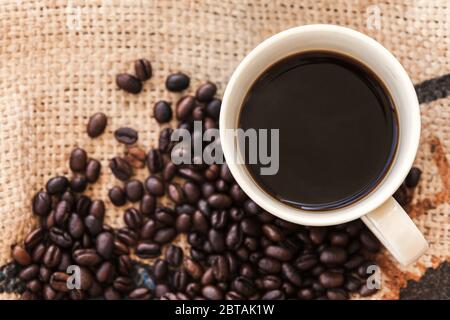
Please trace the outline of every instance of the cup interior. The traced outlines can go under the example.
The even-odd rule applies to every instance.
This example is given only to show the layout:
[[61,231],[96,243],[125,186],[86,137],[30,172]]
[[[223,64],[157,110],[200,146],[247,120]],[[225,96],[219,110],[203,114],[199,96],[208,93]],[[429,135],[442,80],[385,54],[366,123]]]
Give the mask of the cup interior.
[[[245,57],[234,72],[227,86],[222,103],[220,119],[220,133],[222,148],[229,167],[238,184],[257,204],[267,211],[281,218],[298,224],[319,226],[339,224],[358,218],[380,206],[394,193],[403,181],[413,163],[420,137],[420,112],[415,90],[405,70],[391,53],[376,41],[363,34],[348,28],[331,25],[307,25],[286,30],[269,38],[260,44]],[[238,128],[238,124],[240,109],[248,91],[254,82],[269,66],[290,55],[313,50],[333,51],[352,57],[372,70],[385,85],[392,97],[397,113],[399,125],[399,137],[396,155],[387,174],[373,191],[353,204],[338,209],[323,211],[307,211],[287,205],[275,199],[263,190],[252,178],[243,163],[236,137],[227,136],[224,131]]]

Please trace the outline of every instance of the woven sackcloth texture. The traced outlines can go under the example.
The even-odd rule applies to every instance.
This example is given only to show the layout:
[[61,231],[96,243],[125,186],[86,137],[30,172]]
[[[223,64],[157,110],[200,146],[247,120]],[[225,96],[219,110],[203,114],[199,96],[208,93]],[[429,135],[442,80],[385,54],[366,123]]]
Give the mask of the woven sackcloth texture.
[[[378,40],[399,59],[415,84],[450,72],[450,8],[448,0],[380,0],[376,1],[322,0],[157,0],[150,1],[122,0],[56,1],[52,0],[0,0],[0,266],[10,261],[10,245],[21,241],[36,223],[31,213],[30,199],[49,177],[58,174],[70,175],[68,168],[68,157],[72,147],[81,146],[93,157],[100,160],[103,166],[103,173],[99,182],[87,191],[95,198],[105,199],[108,207],[107,223],[113,226],[122,226],[122,210],[115,210],[107,198],[107,190],[117,183],[107,167],[109,158],[123,152],[123,147],[114,140],[112,132],[120,126],[132,126],[140,132],[139,144],[147,148],[154,144],[160,129],[152,115],[152,106],[159,99],[175,100],[177,96],[166,92],[163,79],[171,72],[181,70],[192,76],[192,89],[206,79],[216,82],[221,94],[232,72],[242,58],[263,39],[286,28],[313,23],[338,24],[356,29]],[[400,287],[405,285],[407,279],[418,279],[427,267],[434,267],[450,257],[450,213],[448,156],[450,151],[450,97],[421,105],[423,124],[421,143],[416,163],[424,172],[409,211],[431,245],[430,251],[414,265],[407,268],[399,267],[385,251],[379,255],[378,262],[382,268],[383,288],[374,298],[397,298]],[[132,71],[133,60],[143,57],[151,59],[155,73],[140,95],[131,95],[117,89],[114,80],[116,73]],[[109,115],[107,131],[99,138],[89,139],[85,131],[88,116],[99,110]],[[3,294],[0,298],[14,298],[18,296]],[[372,19],[379,12],[378,25]]]

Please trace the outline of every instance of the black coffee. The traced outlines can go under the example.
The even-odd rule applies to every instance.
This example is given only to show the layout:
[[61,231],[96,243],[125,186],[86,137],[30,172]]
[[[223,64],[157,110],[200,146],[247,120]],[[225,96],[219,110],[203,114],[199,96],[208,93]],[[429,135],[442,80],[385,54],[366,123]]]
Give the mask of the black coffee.
[[255,81],[243,103],[239,123],[241,129],[279,129],[279,169],[276,175],[260,175],[260,168],[265,166],[260,163],[247,165],[248,170],[259,185],[271,195],[285,203],[307,210],[325,210],[342,207],[356,201],[372,191],[388,170],[394,156],[398,139],[397,118],[394,106],[389,94],[381,82],[373,73],[360,63],[349,57],[335,53],[318,51],[302,53],[285,58],[270,67]]

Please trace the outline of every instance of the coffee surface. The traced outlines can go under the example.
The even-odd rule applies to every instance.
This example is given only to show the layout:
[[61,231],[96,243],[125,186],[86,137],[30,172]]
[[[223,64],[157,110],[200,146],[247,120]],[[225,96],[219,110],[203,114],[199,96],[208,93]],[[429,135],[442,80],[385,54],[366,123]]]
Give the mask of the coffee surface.
[[255,82],[249,91],[242,105],[239,123],[241,129],[279,129],[279,169],[276,175],[260,175],[260,168],[266,167],[260,163],[247,164],[247,168],[257,183],[267,192],[282,202],[307,210],[327,210],[345,206],[356,201],[373,190],[388,170],[394,156],[398,138],[397,122],[395,109],[389,94],[376,76],[364,66],[353,59],[336,53],[326,52],[307,52],[286,58],[269,67]]

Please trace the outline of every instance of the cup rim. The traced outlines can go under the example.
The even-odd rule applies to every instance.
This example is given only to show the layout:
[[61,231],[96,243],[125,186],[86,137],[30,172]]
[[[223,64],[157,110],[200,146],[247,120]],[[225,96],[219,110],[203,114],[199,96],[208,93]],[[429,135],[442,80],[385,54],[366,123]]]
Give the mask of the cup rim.
[[[314,24],[291,28],[274,35],[265,40],[255,47],[240,63],[233,73],[226,88],[223,98],[219,123],[221,144],[227,164],[237,183],[249,197],[265,210],[285,220],[302,225],[323,226],[344,223],[358,218],[374,210],[388,199],[401,185],[413,163],[418,148],[420,136],[420,110],[413,84],[406,72],[397,59],[385,48],[378,42],[366,35],[352,29],[336,25]],[[410,110],[410,124],[408,144],[401,151],[399,146],[397,152],[404,153],[403,161],[394,174],[390,169],[386,176],[394,175],[395,181],[384,187],[384,193],[370,193],[354,204],[340,208],[324,211],[308,211],[293,207],[276,200],[270,195],[263,191],[258,184],[245,173],[245,169],[238,168],[240,165],[233,162],[236,150],[232,139],[226,139],[227,120],[233,115],[229,115],[230,101],[244,74],[254,66],[254,62],[266,51],[276,44],[291,39],[300,33],[319,32],[332,33],[351,38],[355,41],[362,42],[377,54],[379,59],[381,59],[392,68],[401,83],[402,90],[406,91]],[[385,183],[386,177],[379,184],[378,188]],[[270,65],[266,65],[260,72],[264,71]],[[285,57],[280,55],[280,59]]]

